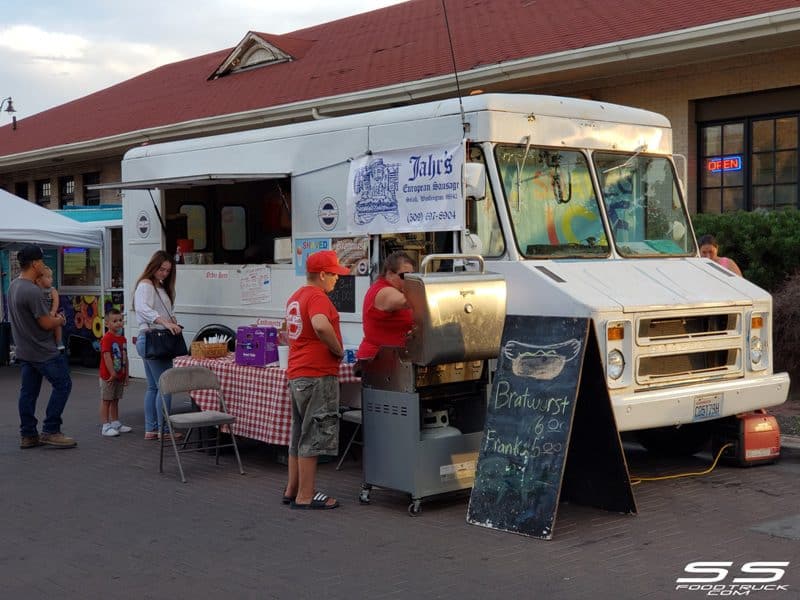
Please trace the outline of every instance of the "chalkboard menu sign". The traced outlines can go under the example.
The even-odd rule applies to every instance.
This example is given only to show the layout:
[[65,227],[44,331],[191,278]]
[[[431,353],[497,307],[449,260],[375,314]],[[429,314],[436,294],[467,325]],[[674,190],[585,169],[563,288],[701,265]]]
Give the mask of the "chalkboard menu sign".
[[[593,386],[596,397],[583,402],[601,405],[604,438],[616,440],[617,449],[612,449],[611,462],[617,466],[622,459],[624,473],[613,480],[630,488],[621,448],[593,334],[589,338],[590,320],[574,318],[518,316],[508,315],[506,321],[488,411],[467,518],[469,523],[545,539],[551,538],[571,445],[572,422],[579,410],[582,373],[588,340],[592,345],[593,377],[600,377],[599,385]],[[588,442],[579,446],[586,457],[571,462],[581,467],[580,474],[594,480],[584,469],[594,461],[609,460],[606,451]],[[578,501],[586,501],[586,488],[569,485]],[[632,492],[624,493],[625,502],[609,502],[625,511],[632,501]],[[601,489],[601,497],[616,499],[620,494]],[[584,420],[593,416],[584,411]],[[599,500],[604,506],[610,503]]]
[[356,276],[346,275],[340,276],[333,291],[329,294],[329,298],[340,313],[344,312],[353,313],[356,311],[355,302],[355,284]]

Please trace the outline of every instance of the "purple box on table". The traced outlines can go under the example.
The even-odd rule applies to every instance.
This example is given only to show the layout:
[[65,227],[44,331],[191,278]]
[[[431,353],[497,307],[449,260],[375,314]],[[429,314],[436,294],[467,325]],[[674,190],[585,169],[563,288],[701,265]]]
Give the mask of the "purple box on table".
[[244,326],[237,328],[235,360],[237,365],[250,366],[258,366],[262,367],[278,361],[278,353],[277,349],[278,335],[277,329],[273,327]]

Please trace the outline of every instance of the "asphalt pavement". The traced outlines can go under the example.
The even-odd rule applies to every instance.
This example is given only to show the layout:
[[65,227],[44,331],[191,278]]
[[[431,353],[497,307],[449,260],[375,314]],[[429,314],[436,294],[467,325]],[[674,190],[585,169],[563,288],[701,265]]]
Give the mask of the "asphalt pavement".
[[[19,372],[16,366],[0,366],[0,539],[0,598],[31,600],[49,598],[73,599],[275,598],[284,599],[479,598],[616,599],[705,598],[708,590],[676,589],[676,578],[688,576],[685,566],[694,561],[727,562],[722,584],[731,584],[746,562],[774,561],[790,563],[771,591],[749,590],[750,598],[800,599],[800,453],[788,448],[779,464],[745,469],[719,466],[707,475],[641,483],[633,488],[639,514],[623,515],[562,502],[550,542],[469,525],[465,522],[468,494],[460,493],[426,502],[419,517],[407,516],[408,496],[382,488],[372,491],[370,505],[359,505],[360,462],[348,458],[339,472],[333,462],[319,466],[319,489],[340,499],[341,508],[328,511],[297,511],[280,504],[285,478],[280,449],[242,439],[242,458],[247,475],[239,475],[232,456],[226,453],[217,467],[212,457],[202,453],[183,455],[188,484],[180,483],[174,459],[167,454],[165,473],[158,473],[158,442],[143,440],[142,380],[133,380],[121,404],[121,418],[135,429],[116,438],[101,438],[97,415],[98,383],[93,371],[73,371],[74,388],[65,412],[64,432],[78,439],[77,449],[19,448],[17,397]],[[634,446],[625,452],[631,472],[642,477],[706,470],[712,457],[704,455],[679,460],[655,459]],[[46,385],[37,411],[43,415],[48,390]]]

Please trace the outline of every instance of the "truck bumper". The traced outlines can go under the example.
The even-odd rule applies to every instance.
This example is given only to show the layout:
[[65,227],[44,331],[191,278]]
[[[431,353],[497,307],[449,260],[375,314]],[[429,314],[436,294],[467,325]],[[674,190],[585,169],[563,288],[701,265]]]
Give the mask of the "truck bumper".
[[[780,373],[766,377],[718,382],[647,392],[612,396],[612,403],[619,432],[706,421],[782,404],[787,399],[790,381],[787,373]],[[696,411],[696,406],[710,403],[719,410]]]

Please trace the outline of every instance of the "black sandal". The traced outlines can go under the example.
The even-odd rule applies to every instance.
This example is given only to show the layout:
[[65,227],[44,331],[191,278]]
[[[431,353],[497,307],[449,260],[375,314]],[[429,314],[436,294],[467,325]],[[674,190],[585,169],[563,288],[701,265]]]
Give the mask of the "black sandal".
[[290,506],[293,509],[306,509],[319,510],[334,509],[340,506],[337,500],[332,504],[326,504],[329,497],[325,493],[317,492],[310,503],[304,504],[300,504],[292,500]]

